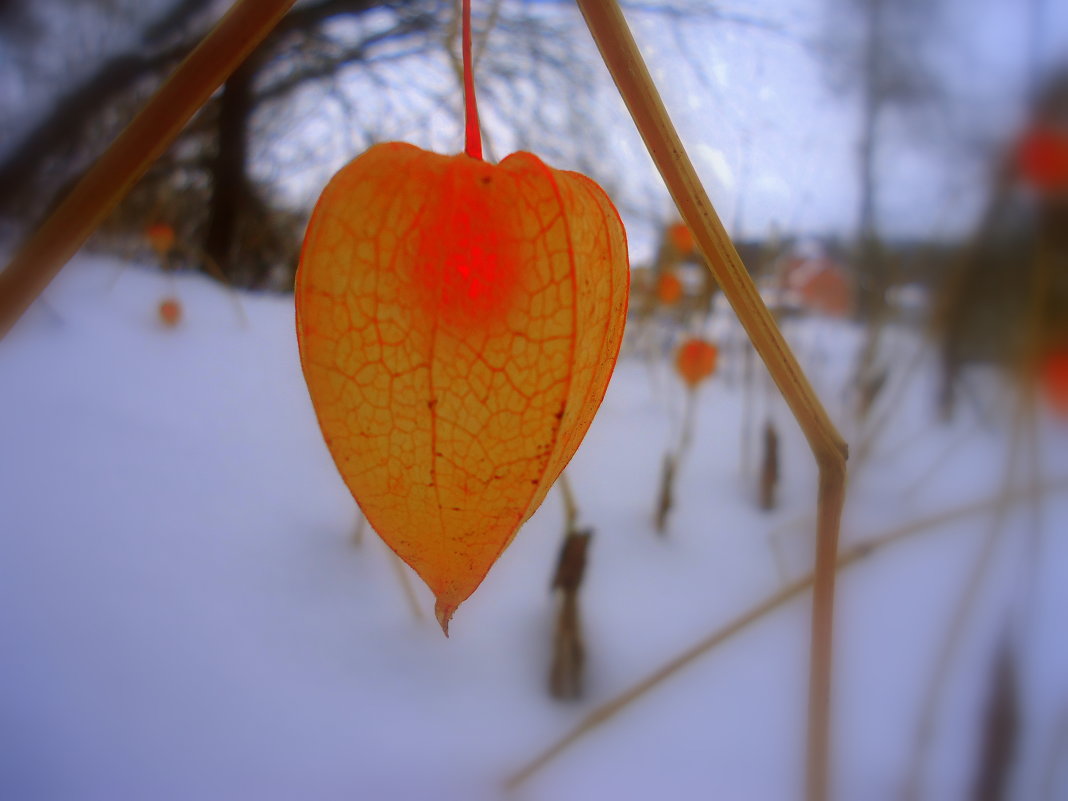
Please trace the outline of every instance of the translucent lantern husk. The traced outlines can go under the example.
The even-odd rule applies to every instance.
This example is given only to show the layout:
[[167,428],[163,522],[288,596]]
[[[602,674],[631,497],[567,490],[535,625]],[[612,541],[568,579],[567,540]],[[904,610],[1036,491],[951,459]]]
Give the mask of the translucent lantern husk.
[[341,170],[324,190],[309,225],[296,283],[297,330],[302,364],[319,422],[341,475],[375,530],[423,579],[437,598],[436,613],[444,629],[457,606],[474,591],[523,522],[534,512],[579,445],[605,393],[623,335],[629,279],[625,233],[614,207],[596,184],[580,174],[550,169],[532,154],[516,153],[494,166],[465,155],[442,156],[400,142],[374,146]]

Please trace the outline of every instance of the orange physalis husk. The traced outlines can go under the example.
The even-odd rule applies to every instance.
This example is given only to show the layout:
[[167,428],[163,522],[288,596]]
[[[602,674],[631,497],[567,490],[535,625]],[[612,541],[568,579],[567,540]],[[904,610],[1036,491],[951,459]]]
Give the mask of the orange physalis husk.
[[1040,381],[1046,399],[1054,413],[1059,417],[1068,419],[1068,348],[1050,351],[1042,360]]
[[689,256],[695,251],[695,240],[692,232],[685,222],[679,221],[669,226],[667,230],[667,235],[669,240],[677,253],[683,256]]
[[303,369],[322,431],[341,474],[374,529],[423,579],[436,596],[436,614],[444,631],[456,607],[472,594],[523,522],[534,512],[579,445],[603,397],[618,353],[626,314],[629,277],[625,233],[617,213],[602,189],[583,175],[551,169],[530,153],[514,153],[495,166],[466,155],[444,156],[395,142],[374,146],[342,169],[325,188],[309,224],[296,281],[297,332]]
[[158,308],[158,316],[161,322],[165,327],[172,328],[178,325],[181,320],[182,314],[181,306],[178,300],[173,297],[167,297],[160,301]]
[[683,342],[679,347],[676,354],[676,370],[691,390],[714,372],[716,365],[718,352],[716,346],[699,338],[692,338]]
[[1038,123],[1027,131],[1017,146],[1017,163],[1020,174],[1026,182],[1043,194],[1054,194],[1068,192],[1068,128]]
[[175,233],[172,227],[165,223],[155,223],[148,226],[145,230],[145,235],[150,245],[157,254],[162,257],[167,254],[173,249],[175,242]]
[[673,272],[665,272],[660,275],[657,285],[657,295],[660,302],[664,305],[672,305],[678,302],[682,296],[683,290],[682,284],[677,275]]

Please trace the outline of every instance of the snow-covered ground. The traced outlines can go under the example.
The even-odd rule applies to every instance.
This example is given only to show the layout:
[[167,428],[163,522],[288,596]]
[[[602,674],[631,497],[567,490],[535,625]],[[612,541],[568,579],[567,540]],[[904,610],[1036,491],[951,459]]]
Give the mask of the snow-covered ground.
[[[0,347],[0,799],[26,799],[491,799],[505,796],[503,781],[597,706],[810,569],[815,478],[811,458],[781,402],[746,397],[728,348],[719,374],[700,390],[695,444],[682,466],[667,537],[656,537],[652,526],[662,455],[677,434],[682,388],[666,364],[651,367],[633,352],[622,358],[601,411],[569,471],[585,524],[595,529],[582,600],[588,655],[587,696],[574,705],[551,700],[545,692],[553,609],[547,587],[564,525],[561,498],[554,491],[453,622],[448,641],[429,617],[430,595],[418,587],[424,619],[412,615],[387,549],[371,535],[354,545],[357,514],[320,438],[298,367],[290,298],[241,294],[239,315],[232,296],[207,281],[82,257],[68,268]],[[697,660],[585,737],[512,793],[515,799],[731,799],[785,801],[801,796],[809,599],[803,594]],[[958,598],[994,517],[980,513],[882,548],[840,575],[835,696],[835,786],[842,801],[899,799],[908,773],[926,688]],[[1068,506],[1062,493],[1012,507],[940,697],[921,798],[953,801],[970,791],[996,647],[1010,637],[1021,694],[1015,799],[1068,798],[1068,748],[1056,756],[1057,731],[1068,715],[1068,645],[1060,615],[1068,605]],[[951,425],[934,422],[934,374],[928,361],[909,374],[914,337],[894,332],[892,381],[872,417],[888,415],[884,435],[854,469],[842,548],[967,502],[989,500],[1005,482],[1008,396],[990,376],[976,376],[974,393],[988,420],[967,404]],[[843,386],[860,334],[843,323],[792,324],[790,335],[854,448],[862,434],[848,421]],[[740,476],[740,432],[746,406],[757,429],[767,409],[779,423],[783,461],[779,508],[770,514],[755,508],[755,479]],[[1026,450],[1011,478],[1016,485],[1068,476],[1068,426],[1044,419],[1037,439],[1041,471]],[[185,315],[174,330],[158,322],[157,303],[174,291]]]

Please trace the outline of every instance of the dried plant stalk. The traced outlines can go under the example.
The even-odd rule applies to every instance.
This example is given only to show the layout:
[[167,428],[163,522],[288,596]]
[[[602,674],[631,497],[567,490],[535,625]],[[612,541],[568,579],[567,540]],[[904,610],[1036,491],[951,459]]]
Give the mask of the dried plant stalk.
[[[788,584],[676,656],[620,694],[594,709],[571,730],[510,776],[505,783],[506,789],[515,790],[586,734],[611,719],[630,704],[690,664],[796,597],[814,584],[814,573],[809,574]],[[952,508],[876,535],[864,537],[862,541],[840,554],[836,561],[836,569],[844,570],[887,546],[963,519],[989,513],[1008,503],[1018,503],[1040,497],[1046,493],[1068,491],[1068,482],[1062,480],[1013,490],[992,500],[983,500]],[[1060,744],[1057,749],[1063,749],[1068,742],[1068,723],[1065,723]]]
[[409,568],[392,550],[386,547],[387,555],[393,568],[407,605],[415,622],[422,623],[426,618],[423,612],[412,581],[408,573]]
[[186,123],[275,26],[296,0],[239,0],[183,62],[37,230],[25,242],[0,276],[0,338],[1,340],[31,304],[166,148],[172,143]]
[[1016,469],[1021,434],[1018,428],[1014,433],[1006,466],[1004,488],[995,498],[991,519],[978,553],[954,607],[947,631],[940,641],[932,671],[922,697],[921,714],[916,733],[905,786],[902,796],[905,801],[917,801],[922,797],[923,783],[933,742],[940,700],[950,679],[953,660],[958,653],[970,619],[1004,533],[1004,528],[1012,501],[1011,481]]
[[779,462],[779,438],[776,428],[769,418],[765,424],[763,439],[763,455],[758,494],[758,504],[762,510],[770,511],[776,507],[776,490],[778,485],[780,469]]
[[655,528],[659,535],[666,536],[668,517],[674,506],[674,483],[684,457],[693,443],[693,435],[696,413],[696,386],[687,386],[679,438],[676,450],[665,454],[660,487],[655,517]]
[[657,505],[654,522],[657,533],[663,536],[666,532],[667,520],[674,503],[673,485],[676,468],[676,458],[668,452],[664,458]]
[[803,431],[819,468],[816,558],[814,575],[806,773],[806,797],[813,801],[827,798],[829,777],[830,705],[835,567],[841,513],[845,494],[847,449],[768,311],[705,191],[660,98],[616,0],[577,0],[592,34],[639,131],[682,216],[699,245],[712,272]]
[[587,562],[592,531],[569,528],[560,550],[552,583],[556,617],[549,677],[549,692],[552,697],[562,700],[576,700],[582,696],[586,652],[579,603],[579,593]]
[[1010,798],[1010,784],[1014,766],[1019,757],[1021,712],[1017,657],[1007,631],[993,655],[986,707],[982,718],[980,748],[974,769],[971,798],[975,801],[1005,801]]
[[564,507],[565,521],[565,535],[576,530],[579,516],[579,512],[576,497],[570,482],[567,470],[565,469],[557,480],[556,485],[560,490]]
[[593,533],[592,529],[578,529],[579,512],[575,494],[565,469],[557,481],[563,499],[565,519],[565,530],[550,586],[555,609],[555,618],[548,686],[550,696],[562,700],[576,700],[582,696],[586,650],[578,595],[587,563],[589,544]]

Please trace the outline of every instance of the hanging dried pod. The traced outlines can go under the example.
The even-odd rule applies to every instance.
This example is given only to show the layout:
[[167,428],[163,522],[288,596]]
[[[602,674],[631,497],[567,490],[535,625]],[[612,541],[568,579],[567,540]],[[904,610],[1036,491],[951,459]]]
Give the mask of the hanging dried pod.
[[375,531],[422,577],[436,597],[436,615],[444,631],[456,607],[472,594],[522,524],[534,512],[579,445],[603,397],[618,354],[626,316],[629,275],[625,234],[617,212],[601,188],[584,175],[551,169],[530,153],[514,153],[495,166],[482,160],[470,65],[470,6],[464,1],[464,56],[468,127],[465,153],[446,157],[399,141],[376,145],[342,168],[323,191],[310,220],[296,280],[297,333],[302,366],[322,432],[342,476]]
[[718,356],[718,351],[715,345],[699,338],[690,338],[681,343],[676,353],[676,371],[691,390],[715,372]]
[[1057,416],[1063,419],[1068,419],[1068,347],[1049,351],[1043,358],[1040,367],[1040,385],[1044,396],[1050,407]]
[[172,227],[166,223],[158,222],[147,226],[145,230],[145,237],[153,250],[161,260],[165,260],[174,248],[176,243],[176,236]]
[[1028,129],[1018,143],[1016,155],[1017,168],[1023,181],[1043,195],[1068,194],[1068,128],[1046,120],[1038,120]]
[[696,248],[695,240],[692,232],[688,226],[680,220],[667,227],[667,238],[674,250],[680,258],[686,258],[692,256]]
[[672,270],[661,273],[657,281],[657,298],[660,303],[665,306],[672,306],[679,302],[683,293],[683,287],[681,282],[677,275]]
[[167,328],[174,328],[181,322],[182,316],[182,307],[179,300],[173,296],[167,296],[161,300],[158,306],[157,313],[161,324]]

